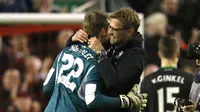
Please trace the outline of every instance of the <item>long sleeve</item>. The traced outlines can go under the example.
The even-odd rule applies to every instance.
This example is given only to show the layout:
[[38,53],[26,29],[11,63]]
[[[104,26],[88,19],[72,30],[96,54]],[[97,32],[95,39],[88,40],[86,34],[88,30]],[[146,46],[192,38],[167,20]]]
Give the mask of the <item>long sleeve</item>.
[[56,72],[57,68],[56,70],[57,64],[58,56],[60,56],[61,53],[59,54],[58,55],[56,58],[51,69],[49,71],[47,75],[47,77],[43,84],[43,94],[46,96],[50,97],[52,94],[54,90],[55,83],[56,77]]
[[144,82],[145,79],[143,79],[140,86],[140,93],[147,93],[145,84],[145,80]]
[[[145,86],[146,82],[145,84],[146,81],[143,81],[146,79],[143,79],[141,83],[140,90],[141,95],[143,93],[148,93],[146,89],[146,84]],[[148,102],[147,105],[142,112],[148,112],[149,104],[148,106]],[[148,99],[147,102],[149,101]],[[148,98],[149,98],[149,97],[148,96]]]
[[90,108],[121,108],[121,102],[119,97],[109,97],[101,94],[100,91],[100,85],[101,79],[99,75],[99,72],[98,72],[96,67],[94,66],[93,68],[87,76],[87,79],[85,89],[85,101],[89,109]]
[[86,98],[85,96],[87,106],[89,107],[87,108],[103,108],[101,107],[106,108],[120,108],[121,106],[121,102],[119,97],[111,97],[100,94],[99,90],[97,89],[99,89],[98,84],[92,83],[88,84],[86,86]]
[[49,72],[45,81],[43,84],[43,94],[46,96],[50,97],[52,94],[54,89],[55,83],[56,70],[52,67]]
[[[129,53],[129,54],[125,56],[120,59],[118,64],[116,67],[114,66],[113,65],[109,59],[102,60],[99,64],[99,70],[102,77],[105,83],[107,88],[115,87],[117,86],[120,88],[127,83],[139,83],[141,74],[142,74],[143,68],[145,62],[145,58],[143,54],[141,53]],[[129,84],[127,86],[131,86],[134,84]],[[132,87],[128,87],[130,88]]]

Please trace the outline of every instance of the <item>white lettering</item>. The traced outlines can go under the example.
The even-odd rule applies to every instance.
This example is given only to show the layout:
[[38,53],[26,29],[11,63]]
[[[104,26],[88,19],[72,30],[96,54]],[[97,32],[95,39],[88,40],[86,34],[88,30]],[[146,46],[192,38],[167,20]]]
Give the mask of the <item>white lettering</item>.
[[169,75],[164,76],[166,77],[166,81],[169,82],[171,81],[171,76]]
[[[72,51],[79,52],[82,56],[83,54],[84,58],[88,59],[86,60],[92,59],[95,57],[90,53],[87,52],[89,51],[82,49],[81,49],[76,45],[72,45],[70,50]],[[81,47],[84,48],[86,47]]]
[[172,82],[176,82],[176,76],[172,76]]
[[169,75],[160,75],[150,81],[154,84],[160,82],[174,82],[184,84],[184,77],[180,76],[171,75],[167,74]]
[[156,84],[154,83],[156,83],[156,79],[152,79],[152,81],[151,79],[152,83]]
[[66,76],[62,76],[64,75],[58,77],[58,83],[62,83],[65,87],[70,89],[73,90],[76,88],[76,87],[75,83],[70,83],[69,81],[70,75]]
[[181,78],[181,82],[180,80],[181,84],[184,84],[184,78]]
[[163,81],[162,76],[158,76],[157,79],[158,82],[162,82]]

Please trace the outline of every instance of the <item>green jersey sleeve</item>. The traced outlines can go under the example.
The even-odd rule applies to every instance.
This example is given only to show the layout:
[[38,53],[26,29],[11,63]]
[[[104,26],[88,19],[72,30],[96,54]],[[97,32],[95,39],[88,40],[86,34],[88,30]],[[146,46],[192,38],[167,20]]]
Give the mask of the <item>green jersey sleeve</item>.
[[103,108],[101,107],[106,108],[121,108],[121,102],[119,97],[112,97],[106,96],[100,93],[100,82],[101,78],[98,71],[96,66],[92,66],[89,70],[89,74],[87,75],[87,79],[85,89],[85,101],[89,109],[90,108]]
[[49,98],[52,94],[54,90],[55,83],[56,77],[57,67],[57,63],[59,58],[62,53],[58,54],[58,55],[54,61],[53,65],[49,71],[47,75],[47,77],[43,84],[43,93],[45,96],[49,96]]

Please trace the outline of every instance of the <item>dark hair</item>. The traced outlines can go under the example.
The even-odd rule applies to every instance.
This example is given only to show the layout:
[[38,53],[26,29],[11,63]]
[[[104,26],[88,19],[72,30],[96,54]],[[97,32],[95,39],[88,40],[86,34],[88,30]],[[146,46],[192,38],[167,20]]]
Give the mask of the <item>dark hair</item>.
[[179,52],[180,48],[179,44],[175,38],[167,36],[168,37],[162,37],[159,41],[159,46],[158,44],[159,48],[158,46],[160,52],[162,55],[164,57],[168,59],[171,59],[175,57],[177,52]]
[[107,13],[106,15],[105,13],[98,10],[93,10],[89,12],[85,15],[83,23],[83,28],[88,35],[94,36],[98,36],[98,35],[103,27],[104,28],[105,28],[106,31],[108,27],[107,17]]

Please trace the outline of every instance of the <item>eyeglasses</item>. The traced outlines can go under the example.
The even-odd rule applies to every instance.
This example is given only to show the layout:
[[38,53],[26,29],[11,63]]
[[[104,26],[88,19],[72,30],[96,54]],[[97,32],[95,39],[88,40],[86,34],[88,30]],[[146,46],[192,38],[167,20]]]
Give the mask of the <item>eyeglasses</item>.
[[114,28],[109,24],[108,23],[109,28],[116,32],[116,31],[125,30],[129,29],[129,27],[122,28],[120,29]]

